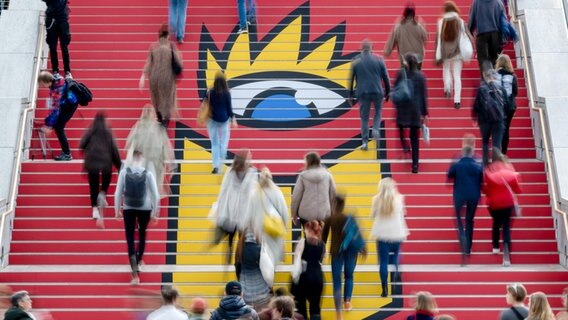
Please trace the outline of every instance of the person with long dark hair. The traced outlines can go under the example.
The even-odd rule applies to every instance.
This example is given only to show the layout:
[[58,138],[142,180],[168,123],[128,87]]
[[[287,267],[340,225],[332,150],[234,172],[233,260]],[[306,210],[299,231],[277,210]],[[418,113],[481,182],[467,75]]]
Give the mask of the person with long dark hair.
[[405,7],[401,21],[396,24],[385,46],[384,55],[389,58],[395,47],[398,48],[399,59],[401,63],[401,67],[405,67],[406,61],[405,57],[408,53],[412,53],[416,54],[418,62],[417,68],[421,69],[423,58],[424,60],[424,51],[425,43],[428,38],[427,32],[422,23],[417,20],[416,15],[416,11],[414,5],[410,4]]
[[462,37],[468,37],[467,41],[471,41],[469,33],[467,33],[464,21],[460,17],[460,11],[454,1],[446,1],[444,4],[444,14],[438,21],[437,26],[436,49],[436,62],[443,65],[443,71],[444,93],[447,98],[451,97],[453,85],[454,95],[453,93],[454,108],[459,109],[461,106],[461,74],[463,63],[465,59],[462,52],[460,52],[460,42]]
[[151,45],[145,65],[139,83],[139,88],[143,90],[146,77],[148,78],[152,104],[155,109],[158,121],[167,129],[170,119],[177,114],[176,99],[176,75],[171,64],[175,61],[178,65],[182,66],[183,62],[181,55],[175,45],[168,40],[169,34],[168,25],[162,25],[158,32],[158,42]]
[[404,152],[409,154],[410,150],[404,134],[404,129],[408,128],[410,131],[410,136],[412,151],[412,173],[418,173],[419,157],[419,133],[422,125],[427,123],[428,117],[426,79],[423,74],[419,69],[417,56],[414,54],[408,54],[405,56],[406,68],[399,71],[395,82],[395,86],[406,78],[412,83],[412,98],[404,103],[395,104],[397,124],[398,125],[401,144]]
[[207,123],[207,129],[211,144],[211,150],[213,166],[212,174],[215,174],[222,170],[221,166],[226,159],[228,146],[230,137],[230,125],[237,126],[236,118],[232,110],[231,96],[225,76],[222,72],[218,72],[215,77],[213,88],[208,91],[206,97],[209,101],[211,109],[211,117]]
[[[98,112],[91,126],[82,138],[79,145],[80,149],[84,151],[84,167],[87,172],[90,191],[90,201],[92,209],[92,216],[96,221],[97,227],[104,228],[103,215],[103,208],[107,205],[106,196],[111,180],[112,168],[113,164],[119,171],[122,163],[119,152],[111,131],[107,124],[105,115],[101,112]],[[102,185],[99,183],[102,179]]]

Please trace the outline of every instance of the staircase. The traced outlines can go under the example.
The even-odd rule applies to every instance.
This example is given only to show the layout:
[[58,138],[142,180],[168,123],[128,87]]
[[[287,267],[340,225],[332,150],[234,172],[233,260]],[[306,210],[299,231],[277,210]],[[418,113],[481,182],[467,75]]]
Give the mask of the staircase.
[[[460,267],[459,247],[454,222],[451,189],[444,176],[451,159],[458,154],[464,132],[479,134],[478,128],[472,128],[469,109],[479,77],[476,62],[464,66],[462,109],[454,110],[452,101],[443,98],[442,70],[433,64],[435,22],[442,11],[437,1],[427,0],[415,1],[418,15],[425,20],[430,36],[423,70],[427,78],[432,142],[421,146],[420,174],[411,174],[409,160],[403,159],[391,102],[383,106],[384,143],[377,148],[372,142],[368,151],[360,151],[358,109],[349,107],[345,102],[349,64],[364,38],[370,38],[380,53],[396,19],[403,11],[399,0],[362,1],[346,4],[338,0],[301,2],[261,1],[258,11],[258,28],[247,35],[237,35],[237,16],[235,1],[223,0],[215,4],[200,0],[190,2],[185,43],[181,47],[185,63],[185,78],[177,85],[181,117],[169,130],[176,149],[179,172],[173,176],[171,196],[163,201],[159,224],[150,228],[140,288],[157,292],[163,283],[173,283],[183,292],[182,306],[188,308],[190,297],[203,296],[215,308],[226,282],[234,278],[232,269],[222,265],[224,247],[209,247],[213,227],[206,215],[219,190],[222,175],[211,175],[209,144],[205,130],[194,122],[200,99],[218,69],[226,69],[240,126],[231,132],[230,151],[250,147],[256,166],[268,165],[288,201],[306,150],[317,150],[333,174],[339,189],[348,193],[347,206],[358,215],[365,235],[371,230],[370,204],[381,176],[393,176],[406,198],[410,239],[402,245],[402,282],[391,284],[392,297],[381,298],[375,244],[368,243],[369,257],[357,265],[352,311],[345,314],[345,319],[404,319],[412,308],[412,294],[423,289],[435,294],[441,312],[455,315],[459,319],[494,319],[505,306],[505,284],[523,282],[529,292],[544,291],[555,309],[560,306],[559,296],[568,281],[566,270],[559,266],[544,164],[536,160],[524,76],[518,71],[520,89],[517,112],[511,128],[510,157],[522,177],[523,194],[519,196],[524,215],[513,223],[512,267],[501,268],[502,256],[491,254],[491,220],[484,204],[477,211],[472,258],[468,267]],[[82,159],[63,163],[38,160],[23,163],[9,267],[0,272],[1,281],[16,290],[27,289],[33,297],[35,309],[51,311],[56,320],[133,319],[140,311],[141,296],[129,285],[129,271],[122,223],[113,219],[113,211],[106,209],[106,230],[97,230],[90,216],[87,177],[82,171]],[[156,40],[158,26],[167,20],[167,5],[153,1],[100,0],[95,4],[85,0],[73,0],[71,8],[72,43],[70,47],[74,77],[88,84],[96,98],[90,106],[81,108],[67,128],[74,159],[81,159],[77,143],[98,110],[106,111],[119,146],[123,148],[127,135],[149,99],[148,91],[138,92],[137,85],[150,43]],[[286,237],[286,259],[277,270],[275,287],[288,286],[293,240],[300,236],[296,230]],[[329,262],[329,257],[324,262],[326,283],[322,305],[324,320],[334,316]],[[291,81],[303,82],[296,96],[298,105],[286,104],[291,94],[283,89],[258,98],[265,89],[275,85]],[[385,59],[393,80],[399,60],[393,57]],[[468,1],[457,1],[466,17]],[[37,110],[37,118],[45,117],[45,109]],[[50,144],[59,146],[54,135]],[[109,194],[114,193],[115,176]]]

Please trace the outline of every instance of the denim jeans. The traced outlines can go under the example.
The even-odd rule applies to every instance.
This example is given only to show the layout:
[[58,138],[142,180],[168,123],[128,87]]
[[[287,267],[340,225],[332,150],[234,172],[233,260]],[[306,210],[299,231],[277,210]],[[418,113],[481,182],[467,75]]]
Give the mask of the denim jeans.
[[225,160],[227,155],[227,151],[230,135],[230,119],[225,122],[217,122],[213,120],[209,120],[207,127],[208,132],[211,143],[211,147],[213,167],[219,169],[221,162]]
[[176,35],[176,40],[183,40],[185,32],[186,18],[188,0],[169,0],[169,24],[171,32]]
[[379,138],[382,104],[383,98],[383,94],[364,94],[357,98],[360,100],[360,110],[361,130],[361,134],[363,143],[367,143],[369,139],[369,128],[368,124],[370,115],[370,111],[371,103],[373,103],[375,108],[375,113],[373,119],[373,136],[378,142],[380,137]]
[[505,125],[503,120],[498,122],[480,122],[479,125],[481,133],[482,138],[483,160],[483,164],[486,165],[489,163],[489,139],[492,138],[492,144],[493,148],[497,148],[501,151],[501,146]]
[[341,273],[344,272],[345,285],[344,290],[344,301],[350,301],[352,296],[353,286],[353,275],[357,262],[358,252],[345,252],[336,257],[332,257],[331,265],[335,306],[336,310],[341,310],[341,294],[342,284]]
[[[256,7],[254,1],[254,0],[237,0],[238,7],[239,21],[240,28],[243,29],[247,27],[247,21],[251,22],[255,21],[256,17]],[[246,1],[246,5],[245,6],[245,1]]]
[[[479,200],[479,199],[474,200],[454,199],[454,204],[456,216],[456,220],[459,240],[461,248],[463,254],[470,254],[472,246],[472,239],[474,227],[474,219]],[[466,208],[465,223],[465,229],[462,217],[462,209],[465,204]]]
[[389,258],[390,252],[393,252],[393,261],[396,267],[397,272],[398,271],[399,259],[400,246],[401,242],[395,242],[383,241],[377,240],[376,244],[379,254],[380,276],[382,285],[386,285],[388,282],[388,270]]

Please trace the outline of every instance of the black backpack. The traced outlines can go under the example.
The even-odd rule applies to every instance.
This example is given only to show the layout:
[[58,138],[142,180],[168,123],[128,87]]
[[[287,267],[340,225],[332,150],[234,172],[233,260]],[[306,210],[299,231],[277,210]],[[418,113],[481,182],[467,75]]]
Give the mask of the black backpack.
[[140,173],[133,172],[130,168],[126,168],[125,182],[124,195],[125,199],[124,201],[125,205],[135,208],[139,208],[143,206],[145,202],[146,198],[146,192],[147,188],[146,183],[147,171],[145,170]]
[[92,101],[93,97],[92,93],[86,85],[80,82],[78,82],[72,79],[66,79],[67,87],[76,97],[77,98],[77,102],[82,106],[86,106]]
[[502,88],[493,82],[484,83],[479,87],[480,93],[480,99],[481,107],[482,111],[486,118],[489,122],[498,122],[504,120],[504,115],[506,103],[504,91]]

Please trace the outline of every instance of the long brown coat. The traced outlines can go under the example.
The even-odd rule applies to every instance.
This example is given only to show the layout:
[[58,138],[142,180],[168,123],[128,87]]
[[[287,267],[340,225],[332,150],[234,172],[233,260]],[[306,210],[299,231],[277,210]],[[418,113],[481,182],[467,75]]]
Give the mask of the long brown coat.
[[172,49],[174,53],[174,59],[181,65],[183,62],[180,54],[175,45],[165,38],[160,38],[158,42],[153,44],[150,48],[144,69],[144,73],[148,76],[152,104],[157,112],[161,114],[164,119],[169,119],[177,114],[176,95],[176,78],[172,68]]

